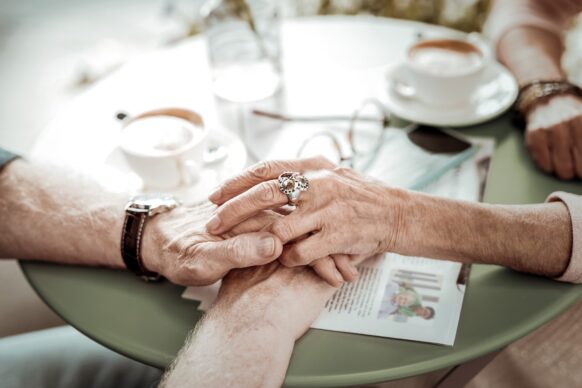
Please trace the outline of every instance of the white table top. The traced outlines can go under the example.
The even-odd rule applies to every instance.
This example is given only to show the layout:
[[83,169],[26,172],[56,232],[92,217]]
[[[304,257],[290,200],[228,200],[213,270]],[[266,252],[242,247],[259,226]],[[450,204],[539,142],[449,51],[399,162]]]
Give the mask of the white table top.
[[121,125],[114,117],[119,110],[135,114],[151,109],[174,106],[189,108],[201,113],[209,126],[220,125],[237,132],[244,126],[250,127],[248,136],[254,153],[263,158],[270,155],[268,151],[279,135],[271,122],[249,122],[249,110],[254,107],[266,108],[298,114],[350,114],[364,98],[380,95],[384,90],[383,69],[400,59],[406,47],[412,42],[419,31],[430,34],[459,34],[445,28],[413,22],[366,17],[316,17],[289,21],[283,24],[283,51],[284,89],[279,95],[263,101],[241,105],[219,101],[212,93],[204,38],[197,37],[167,49],[146,54],[128,63],[112,75],[100,81],[63,109],[39,137],[32,152],[32,157],[84,171],[90,171],[100,165],[115,146]]

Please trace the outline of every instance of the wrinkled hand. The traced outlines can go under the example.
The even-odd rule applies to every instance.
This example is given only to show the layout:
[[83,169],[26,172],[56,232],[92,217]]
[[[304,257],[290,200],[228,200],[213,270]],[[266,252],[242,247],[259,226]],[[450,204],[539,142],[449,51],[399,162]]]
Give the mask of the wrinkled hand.
[[285,217],[275,220],[268,230],[277,236],[285,246],[279,262],[289,267],[314,264],[323,258],[323,263],[327,263],[325,268],[314,267],[319,275],[328,280],[333,278],[327,265],[335,263],[342,274],[353,267],[353,260],[391,250],[397,238],[401,218],[397,199],[404,192],[388,188],[362,177],[352,170],[341,168],[329,169],[329,163],[324,159],[303,159],[295,161],[275,161],[260,163],[225,184],[209,198],[221,206],[207,226],[210,233],[221,234],[263,210],[277,208],[287,203],[287,197],[279,191],[277,177],[284,171],[312,171],[304,173],[310,181],[309,190],[302,193],[299,199],[297,209]]
[[[327,301],[337,289],[324,281],[308,267],[287,268],[276,261],[267,265],[230,271],[223,280],[219,294],[211,310],[226,311],[225,316],[237,317],[231,325],[251,323],[259,321],[268,324],[277,329],[280,335],[293,341],[297,340],[309,327],[319,314]],[[354,260],[354,264],[358,264],[363,261],[365,257],[360,257]]]
[[527,121],[526,144],[534,160],[539,167],[546,172],[552,172],[562,179],[582,178],[582,98],[571,96],[555,96],[547,103],[536,107],[528,114]]
[[173,283],[186,286],[209,285],[225,276],[231,269],[266,264],[276,259],[282,251],[282,245],[276,236],[261,230],[281,216],[273,212],[260,212],[223,235],[218,236],[207,233],[204,225],[214,212],[214,206],[208,205],[193,207],[179,207],[167,213],[160,214],[150,219],[144,230],[144,240],[142,250],[142,256],[147,269],[161,274]]

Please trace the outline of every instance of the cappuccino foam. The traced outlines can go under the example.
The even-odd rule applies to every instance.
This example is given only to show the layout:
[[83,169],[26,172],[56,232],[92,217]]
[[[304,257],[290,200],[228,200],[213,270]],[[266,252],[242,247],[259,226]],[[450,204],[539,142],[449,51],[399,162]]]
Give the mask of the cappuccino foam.
[[203,136],[203,131],[199,128],[186,120],[175,117],[167,116],[155,116],[151,117],[142,118],[130,123],[122,132],[121,145],[125,150],[135,154],[139,154],[149,156],[162,156],[172,154],[194,141],[200,141]]
[[461,51],[445,47],[421,46],[414,49],[411,53],[410,59],[417,67],[422,69],[435,75],[450,76],[468,74],[476,70],[481,66],[483,59],[479,52],[471,51]]

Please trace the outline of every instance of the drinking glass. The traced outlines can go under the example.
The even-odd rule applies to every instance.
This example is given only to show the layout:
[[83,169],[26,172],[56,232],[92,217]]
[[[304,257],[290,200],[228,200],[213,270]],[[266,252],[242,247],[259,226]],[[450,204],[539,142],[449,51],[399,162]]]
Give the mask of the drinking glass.
[[280,31],[282,8],[280,1],[262,0],[208,0],[202,8],[214,94],[219,97],[232,102],[249,102],[264,99],[276,93],[281,85],[281,52]]

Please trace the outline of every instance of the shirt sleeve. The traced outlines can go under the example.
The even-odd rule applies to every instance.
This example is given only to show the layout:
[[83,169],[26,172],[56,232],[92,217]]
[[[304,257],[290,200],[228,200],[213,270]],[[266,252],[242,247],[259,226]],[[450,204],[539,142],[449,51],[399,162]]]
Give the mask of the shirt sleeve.
[[571,257],[568,265],[564,273],[555,280],[574,283],[582,283],[582,196],[580,196],[563,192],[555,192],[548,197],[547,202],[555,202],[559,201],[565,204],[568,209],[570,215],[572,227],[572,244]]
[[17,155],[0,148],[0,172],[3,168],[3,167],[13,160],[18,158],[19,156]]
[[582,11],[582,0],[494,0],[484,28],[485,33],[493,43],[496,49],[500,40],[507,32],[516,27],[534,27],[548,31],[562,38],[565,29],[567,29],[576,15]]

